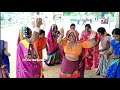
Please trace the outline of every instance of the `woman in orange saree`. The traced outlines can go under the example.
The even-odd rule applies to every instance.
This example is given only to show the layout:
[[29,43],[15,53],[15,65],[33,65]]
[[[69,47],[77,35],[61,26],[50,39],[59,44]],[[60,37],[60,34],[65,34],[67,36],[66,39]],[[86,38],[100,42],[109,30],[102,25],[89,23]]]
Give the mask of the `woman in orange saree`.
[[91,37],[93,41],[87,41],[80,43],[82,42],[78,42],[77,37],[77,33],[73,30],[69,30],[68,35],[69,36],[67,36],[64,38],[63,39],[64,33],[64,29],[61,29],[61,35],[58,37],[57,42],[63,46],[64,52],[65,53],[63,57],[61,65],[60,74],[59,74],[61,78],[80,78],[82,77],[83,79],[84,75],[84,74],[83,70],[82,72],[80,71],[84,69],[83,64],[83,63],[80,57],[81,53],[82,53],[82,49],[85,48],[90,48],[95,47],[93,46],[97,44],[96,43],[94,39],[93,40],[94,36],[91,35]]

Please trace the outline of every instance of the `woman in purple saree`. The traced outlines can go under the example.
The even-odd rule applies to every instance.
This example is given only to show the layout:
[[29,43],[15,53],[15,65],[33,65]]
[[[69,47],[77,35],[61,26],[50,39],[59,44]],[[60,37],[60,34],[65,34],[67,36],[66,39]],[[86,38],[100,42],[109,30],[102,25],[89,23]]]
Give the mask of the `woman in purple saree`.
[[[34,52],[34,48],[31,47],[32,48],[32,53],[29,54],[30,48],[30,45],[33,45],[31,44],[30,43],[30,38],[32,34],[32,33],[31,29],[27,27],[23,27],[20,29],[17,45],[17,56],[16,71],[16,77],[19,78],[42,78],[45,76],[42,74],[42,70],[40,69],[42,69],[39,63],[38,63],[36,54]],[[32,56],[29,56],[30,55]]]

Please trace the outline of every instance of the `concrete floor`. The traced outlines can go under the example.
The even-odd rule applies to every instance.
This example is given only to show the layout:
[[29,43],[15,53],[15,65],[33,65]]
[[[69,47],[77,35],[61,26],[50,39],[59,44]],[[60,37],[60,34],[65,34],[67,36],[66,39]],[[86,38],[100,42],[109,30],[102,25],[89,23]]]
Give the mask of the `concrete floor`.
[[[46,79],[47,78],[59,78],[60,66],[61,65],[52,66],[48,67],[50,66],[46,66],[43,62],[43,66],[44,68],[43,73]],[[11,66],[10,64],[11,71],[10,76],[12,78],[16,78],[16,63],[15,52],[12,52],[10,58],[10,62]],[[90,70],[86,70],[85,73],[85,78],[103,78],[99,76],[98,76],[95,74],[96,70],[97,69],[94,69]],[[47,51],[43,50],[44,54],[43,53],[45,59],[46,56],[46,52]],[[14,51],[15,51],[15,50],[14,49]]]

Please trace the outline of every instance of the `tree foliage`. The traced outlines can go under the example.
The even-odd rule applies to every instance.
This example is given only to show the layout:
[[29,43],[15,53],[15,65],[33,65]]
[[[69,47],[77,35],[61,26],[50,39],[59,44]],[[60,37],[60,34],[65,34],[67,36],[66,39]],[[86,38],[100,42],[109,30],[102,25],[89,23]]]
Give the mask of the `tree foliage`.
[[84,15],[88,16],[89,15],[98,16],[98,17],[102,15],[102,13],[107,14],[112,14],[110,15],[114,16],[115,12],[63,12],[63,16],[73,16]]

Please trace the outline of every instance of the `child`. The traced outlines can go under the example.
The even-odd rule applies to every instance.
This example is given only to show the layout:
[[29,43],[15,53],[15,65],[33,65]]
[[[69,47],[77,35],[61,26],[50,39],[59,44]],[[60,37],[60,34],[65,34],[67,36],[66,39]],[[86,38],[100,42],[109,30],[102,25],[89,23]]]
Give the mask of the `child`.
[[46,42],[45,31],[41,29],[39,32],[39,36],[34,43],[34,48],[37,54],[38,54],[38,58],[41,59],[40,64],[43,70],[43,63],[42,65],[43,61],[42,63],[43,54],[42,51],[45,47],[46,49]]
[[[113,59],[112,65],[110,67],[107,73],[106,78],[120,78],[120,28],[115,28],[112,32],[113,38],[115,38],[111,41],[110,45],[111,45],[109,50],[105,58],[109,58],[108,57],[112,59]],[[114,53],[114,55],[110,55],[113,53]]]

